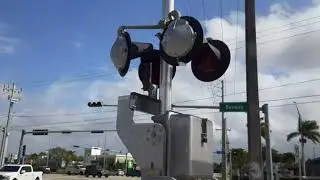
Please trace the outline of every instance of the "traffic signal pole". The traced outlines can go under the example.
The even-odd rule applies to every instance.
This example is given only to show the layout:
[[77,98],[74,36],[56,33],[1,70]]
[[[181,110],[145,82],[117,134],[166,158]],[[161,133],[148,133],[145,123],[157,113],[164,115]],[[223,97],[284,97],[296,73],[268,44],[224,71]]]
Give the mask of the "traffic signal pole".
[[[28,134],[41,135],[48,135],[50,133],[58,133],[65,134],[78,133],[89,132],[94,134],[99,133],[110,132],[114,132],[118,131],[114,129],[110,129],[108,130],[65,130],[53,131],[45,130],[39,131],[32,130],[34,131],[28,131],[22,130],[22,134],[21,134],[19,146],[18,153],[18,163],[21,163],[22,159],[22,149],[24,138],[24,136]],[[44,134],[45,133],[47,134]]]
[[23,163],[21,162],[22,154],[23,142],[25,134],[26,134],[26,131],[23,129],[21,133],[20,142],[19,142],[18,157],[18,164]]
[[[227,139],[226,132],[227,134],[226,128],[227,130],[226,123],[226,119],[224,115],[224,112],[221,113],[222,129],[222,153],[223,151],[222,158],[222,179],[229,179],[228,176],[227,170],[228,168],[227,154],[226,147]],[[221,83],[222,87],[221,88],[222,94],[221,99],[222,101],[220,102],[224,103],[224,82],[222,79]]]
[[266,164],[267,176],[267,180],[273,180],[273,169],[272,152],[270,138],[270,128],[268,104],[264,104],[261,109],[264,114],[265,126],[265,132],[266,150]]

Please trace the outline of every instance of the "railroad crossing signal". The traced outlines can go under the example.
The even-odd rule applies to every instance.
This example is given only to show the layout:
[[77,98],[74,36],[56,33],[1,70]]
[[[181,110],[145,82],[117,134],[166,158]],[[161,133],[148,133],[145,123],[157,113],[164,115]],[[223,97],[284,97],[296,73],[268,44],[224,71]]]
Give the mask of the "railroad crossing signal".
[[[122,78],[127,74],[131,60],[139,57],[141,61],[138,74],[143,86],[144,91],[150,90],[151,84],[159,86],[160,74],[160,63],[162,59],[167,63],[171,65],[173,69],[172,78],[175,76],[176,66],[185,65],[191,61],[191,66],[192,72],[197,79],[204,82],[211,82],[216,80],[222,76],[225,73],[229,66],[231,57],[229,48],[224,42],[210,38],[204,38],[203,30],[199,21],[193,17],[189,16],[181,16],[178,12],[173,19],[169,19],[164,23],[159,25],[139,26],[123,26],[118,29],[116,41],[113,44],[110,55],[112,62]],[[163,29],[163,33],[157,33],[160,41],[159,50],[154,49],[152,43],[138,42],[132,42],[130,35],[125,29],[148,29],[152,26],[152,29]]]

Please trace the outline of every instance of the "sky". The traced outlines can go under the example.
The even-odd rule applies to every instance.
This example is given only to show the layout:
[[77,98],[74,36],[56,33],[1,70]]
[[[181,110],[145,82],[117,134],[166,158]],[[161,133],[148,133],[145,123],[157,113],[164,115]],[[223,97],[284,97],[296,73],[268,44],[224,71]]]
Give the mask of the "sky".
[[[137,62],[133,63],[127,75],[122,79],[113,66],[109,57],[111,47],[116,37],[116,29],[122,25],[157,24],[161,17],[161,1],[138,0],[125,2],[112,0],[106,1],[72,0],[68,1],[56,0],[46,0],[16,1],[2,0],[0,4],[0,83],[9,83],[14,82],[23,90],[21,101],[14,105],[13,116],[10,127],[9,151],[16,153],[21,129],[31,130],[37,128],[47,128],[51,130],[80,129],[115,129],[116,108],[87,108],[87,101],[100,100],[109,104],[116,104],[117,97],[132,92],[143,93],[137,73]],[[320,121],[318,107],[320,101],[318,91],[320,84],[319,65],[319,56],[320,4],[319,0],[271,0],[256,2],[259,82],[260,94],[260,105],[266,103],[270,104],[270,117],[272,132],[272,146],[281,151],[293,151],[294,142],[286,143],[286,135],[296,129],[297,114],[292,102],[297,101],[304,119]],[[202,23],[206,37],[222,40],[228,44],[232,55],[230,67],[222,79],[226,82],[226,101],[245,101],[245,85],[244,0],[176,0],[175,6],[182,14],[195,17]],[[189,63],[186,67],[179,67],[173,82],[173,102],[178,104],[209,105],[217,105],[220,101],[219,81],[204,83],[197,80],[192,74]],[[55,146],[70,148],[76,144],[84,147],[97,146],[105,146],[110,149],[125,150],[124,146],[116,133],[110,132],[103,135],[83,134],[39,136],[26,136],[27,152],[36,152]],[[226,113],[228,126],[231,130],[229,135],[231,147],[247,147],[246,116],[242,113]],[[220,131],[215,131],[221,124],[221,113],[210,110],[181,109],[181,112],[207,117],[214,122],[214,139],[215,151],[220,149]],[[131,30],[130,35],[132,40],[137,41],[150,42],[157,46],[156,31]],[[2,93],[0,100],[0,123],[4,124],[8,107],[7,95]],[[140,122],[150,121],[148,115],[137,113],[134,118]],[[307,157],[313,157],[313,145],[309,143],[306,149]],[[320,151],[316,150],[316,155],[320,155]]]

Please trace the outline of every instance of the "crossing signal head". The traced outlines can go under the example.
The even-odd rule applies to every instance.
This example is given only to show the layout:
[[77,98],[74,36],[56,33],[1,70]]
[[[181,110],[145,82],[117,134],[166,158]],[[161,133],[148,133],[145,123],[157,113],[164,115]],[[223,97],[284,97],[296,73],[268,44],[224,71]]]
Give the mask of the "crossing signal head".
[[[138,73],[140,81],[143,83],[143,90],[148,90],[151,84],[158,86],[159,86],[160,76],[160,60],[161,62],[160,55],[160,51],[158,50],[153,50],[153,51],[149,53],[142,56],[141,57],[141,62],[138,69]],[[174,78],[176,71],[176,66],[173,66],[172,78]]]
[[230,51],[227,45],[223,42],[218,40],[214,40],[210,38],[206,38],[206,40],[201,46],[199,50],[195,56],[193,58],[191,62],[191,68],[194,75],[198,80],[205,82],[211,82],[218,79],[219,78],[225,73],[229,66],[231,57],[230,55]]
[[172,65],[177,66],[181,63],[187,63],[191,61],[192,57],[196,54],[198,50],[201,46],[203,41],[203,30],[199,21],[194,18],[190,16],[183,16],[170,22],[163,32],[160,38],[160,47],[161,55],[167,63]]
[[153,48],[152,44],[148,43],[136,42],[131,42],[131,40],[130,36],[128,32],[120,32],[122,33],[118,33],[118,36],[111,49],[111,54],[110,52],[111,59],[115,67],[118,71],[120,75],[120,76],[124,77],[127,73],[129,69],[131,60],[139,57],[143,54],[152,50]]
[[99,102],[88,102],[88,106],[91,107],[102,107],[102,102],[98,101]]

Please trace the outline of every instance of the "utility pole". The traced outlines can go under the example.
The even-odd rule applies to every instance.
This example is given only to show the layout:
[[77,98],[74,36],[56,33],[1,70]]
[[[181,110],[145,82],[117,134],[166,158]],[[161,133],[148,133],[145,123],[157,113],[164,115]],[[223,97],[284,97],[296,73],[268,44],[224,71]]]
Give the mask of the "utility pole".
[[257,50],[256,35],[255,4],[255,0],[245,0],[245,25],[246,59],[246,86],[247,94],[248,110],[247,114],[248,128],[248,140],[249,162],[249,180],[264,180],[264,175],[262,169],[263,165],[262,161],[261,142],[261,134],[259,112],[259,100],[258,83],[257,60]]
[[230,147],[230,143],[228,134],[226,134],[227,138],[226,136],[227,140],[227,152],[229,155],[228,165],[229,175],[229,180],[232,180],[233,175],[232,174],[232,152]]
[[1,145],[1,160],[0,165],[3,166],[5,162],[5,158],[7,153],[8,139],[9,134],[8,132],[8,128],[10,124],[12,113],[13,104],[20,101],[20,98],[16,98],[16,95],[20,93],[21,93],[21,89],[17,89],[15,84],[13,82],[11,86],[11,88],[9,84],[8,86],[4,85],[3,90],[3,92],[8,93],[9,93],[8,97],[9,103],[9,107],[8,111],[7,120],[3,135]]
[[[227,159],[226,142],[227,142],[226,133],[227,128],[226,125],[226,119],[224,115],[224,112],[221,113],[222,125],[222,153],[223,151],[222,158],[222,179],[228,179],[228,174],[227,176],[228,168]],[[221,98],[221,102],[224,103],[224,82],[222,79],[221,83],[222,87],[221,88],[222,93]]]

